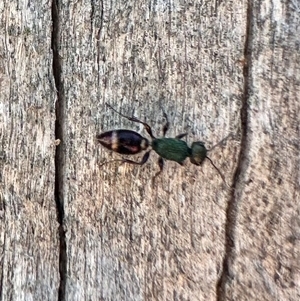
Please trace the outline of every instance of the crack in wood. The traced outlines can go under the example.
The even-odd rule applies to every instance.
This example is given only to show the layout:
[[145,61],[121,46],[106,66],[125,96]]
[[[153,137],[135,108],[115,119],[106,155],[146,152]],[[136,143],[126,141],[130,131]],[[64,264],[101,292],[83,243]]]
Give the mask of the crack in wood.
[[65,103],[63,89],[63,85],[61,77],[62,71],[61,59],[59,55],[60,31],[58,2],[53,0],[52,5],[52,20],[53,22],[52,39],[51,47],[53,52],[53,74],[57,91],[56,110],[55,133],[55,139],[58,139],[62,142],[56,147],[55,156],[55,199],[57,211],[57,219],[59,223],[58,233],[59,231],[59,267],[60,281],[58,295],[58,301],[65,301],[66,291],[67,267],[66,237],[64,226],[64,197],[65,199],[64,191],[65,159],[65,146],[64,139],[65,135],[64,130],[64,121]]
[[246,169],[248,168],[247,159],[249,150],[248,133],[248,102],[251,86],[251,76],[249,70],[249,66],[251,62],[252,48],[251,42],[253,38],[253,14],[251,1],[248,1],[247,11],[246,13],[247,17],[244,53],[243,71],[244,83],[243,89],[242,104],[240,112],[241,116],[241,144],[237,167],[234,174],[234,179],[232,187],[230,199],[229,199],[226,211],[225,236],[225,252],[220,275],[216,289],[216,299],[219,301],[227,300],[227,288],[235,277],[235,272],[231,269],[236,259],[236,247],[235,243],[236,239],[236,230],[239,207],[240,194],[242,193],[243,187],[243,181]]

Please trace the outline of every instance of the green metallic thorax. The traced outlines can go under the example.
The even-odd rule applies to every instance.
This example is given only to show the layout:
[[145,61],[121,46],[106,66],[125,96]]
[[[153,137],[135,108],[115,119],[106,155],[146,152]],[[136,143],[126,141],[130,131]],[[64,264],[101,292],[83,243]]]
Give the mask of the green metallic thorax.
[[167,160],[170,160],[175,161],[181,164],[185,159],[191,155],[191,150],[185,142],[181,140],[174,138],[157,138],[152,141],[152,147],[155,152],[163,158]]

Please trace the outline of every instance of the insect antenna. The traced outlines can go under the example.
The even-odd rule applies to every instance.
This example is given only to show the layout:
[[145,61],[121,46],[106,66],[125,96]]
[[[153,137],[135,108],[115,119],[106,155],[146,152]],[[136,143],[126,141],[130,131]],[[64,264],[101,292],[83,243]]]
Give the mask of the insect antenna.
[[218,146],[223,144],[225,142],[231,137],[234,137],[233,133],[228,134],[225,138],[224,138],[216,144],[209,149],[208,151],[211,151]]
[[221,172],[209,157],[206,156],[207,160],[208,159],[212,165],[217,171],[221,177],[223,181],[228,188],[230,188],[230,187],[227,183],[224,176]]

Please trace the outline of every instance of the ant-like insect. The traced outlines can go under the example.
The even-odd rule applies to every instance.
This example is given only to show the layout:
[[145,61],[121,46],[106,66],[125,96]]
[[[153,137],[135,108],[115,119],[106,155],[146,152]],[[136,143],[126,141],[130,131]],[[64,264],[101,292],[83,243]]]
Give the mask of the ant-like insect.
[[180,134],[173,138],[166,138],[165,135],[169,127],[169,122],[166,114],[164,111],[163,114],[166,122],[163,128],[163,138],[158,138],[154,137],[151,127],[146,123],[134,117],[129,117],[115,110],[113,107],[106,103],[108,107],[121,116],[131,121],[143,124],[146,130],[152,139],[150,144],[149,140],[134,131],[122,129],[108,131],[97,135],[96,138],[100,144],[109,149],[121,154],[131,155],[139,153],[145,150],[151,145],[151,149],[145,153],[141,161],[139,162],[124,158],[110,161],[103,163],[102,165],[109,163],[118,161],[124,163],[142,165],[146,163],[152,149],[159,155],[158,164],[160,169],[155,176],[156,177],[162,172],[164,164],[164,159],[174,161],[182,165],[184,160],[189,156],[191,163],[192,163],[198,166],[202,164],[205,159],[208,159],[221,176],[222,180],[226,183],[224,176],[207,155],[207,150],[203,142],[199,141],[192,143],[191,147],[188,146],[186,142],[181,139],[187,135],[187,133]]

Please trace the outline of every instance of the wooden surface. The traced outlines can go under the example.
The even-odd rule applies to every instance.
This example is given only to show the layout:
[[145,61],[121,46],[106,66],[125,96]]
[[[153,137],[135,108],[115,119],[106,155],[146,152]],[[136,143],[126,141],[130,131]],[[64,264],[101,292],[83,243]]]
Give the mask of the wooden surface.
[[[152,1],[145,2],[123,1],[31,2],[4,1],[0,2],[0,97],[1,103],[0,126],[1,139],[0,158],[0,300],[300,300],[299,191],[300,167],[299,143],[300,137],[299,125],[300,65],[299,44],[300,7],[296,1],[257,1],[254,6],[247,2],[203,1],[180,2]],[[187,161],[183,167],[173,162],[165,162],[164,172],[156,181],[152,180],[158,169],[158,157],[153,151],[148,162],[142,167],[117,163],[101,166],[101,162],[121,157],[104,149],[94,140],[97,133],[119,128],[132,129],[148,137],[143,127],[124,119],[106,107],[105,102],[128,115],[134,115],[150,124],[156,136],[161,136],[164,121],[162,109],[166,111],[170,122],[169,138],[188,131],[187,142],[204,141],[210,150],[209,156],[225,175],[229,189],[208,160],[200,168]]]

